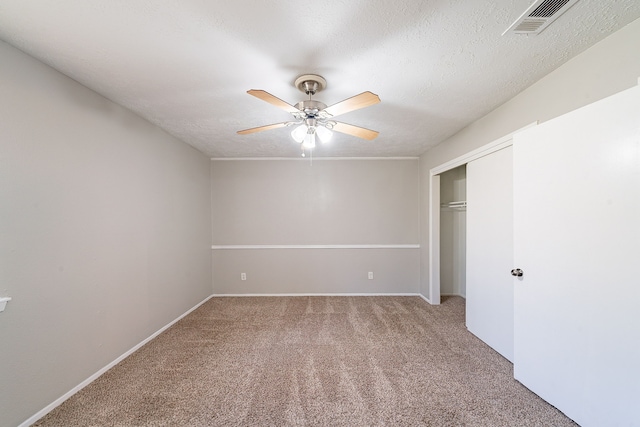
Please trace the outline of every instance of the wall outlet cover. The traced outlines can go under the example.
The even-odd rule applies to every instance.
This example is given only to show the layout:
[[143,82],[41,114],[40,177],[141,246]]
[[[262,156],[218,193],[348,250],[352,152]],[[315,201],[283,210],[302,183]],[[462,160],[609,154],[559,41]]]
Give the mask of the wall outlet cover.
[[11,299],[10,297],[0,297],[0,312],[4,311],[5,308],[8,301],[12,300]]

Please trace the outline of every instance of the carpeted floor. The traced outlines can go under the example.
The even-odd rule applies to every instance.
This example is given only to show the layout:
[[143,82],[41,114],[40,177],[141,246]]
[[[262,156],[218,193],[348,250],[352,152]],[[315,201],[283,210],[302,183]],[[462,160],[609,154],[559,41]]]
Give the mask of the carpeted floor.
[[511,364],[467,331],[464,325],[464,299],[456,297],[445,298],[441,306],[431,306],[418,297],[230,297],[212,299],[68,400],[38,422],[36,426],[467,426],[576,426],[573,422],[513,379]]

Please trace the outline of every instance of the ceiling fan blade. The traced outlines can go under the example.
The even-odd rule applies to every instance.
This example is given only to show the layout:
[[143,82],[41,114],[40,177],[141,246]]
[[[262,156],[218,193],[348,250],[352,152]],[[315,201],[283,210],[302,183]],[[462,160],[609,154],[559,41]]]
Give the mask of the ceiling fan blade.
[[269,103],[290,113],[296,113],[300,111],[293,106],[280,99],[269,93],[263,90],[257,90],[254,89],[247,91],[247,93]]
[[379,132],[356,126],[351,125],[345,123],[337,122],[331,129],[335,131],[343,133],[361,138],[368,140],[373,140],[378,136]]
[[289,126],[291,122],[285,122],[281,123],[273,124],[242,130],[236,132],[242,135],[250,134],[263,131]]
[[324,109],[323,111],[334,117],[339,115],[376,104],[380,102],[380,98],[371,92],[367,91],[332,105]]

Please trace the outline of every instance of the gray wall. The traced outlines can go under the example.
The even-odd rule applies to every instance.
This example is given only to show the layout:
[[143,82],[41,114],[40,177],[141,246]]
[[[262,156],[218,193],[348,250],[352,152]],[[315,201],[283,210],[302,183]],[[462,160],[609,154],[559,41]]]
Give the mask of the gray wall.
[[11,426],[23,422],[211,294],[210,221],[210,161],[205,156],[119,106],[0,41],[0,273],[0,295],[13,297],[0,317],[0,425]]
[[429,183],[429,170],[434,168],[536,121],[543,122],[574,110],[638,84],[640,72],[640,20],[637,20],[572,59],[484,117],[474,122],[458,133],[425,153],[421,157],[421,167],[423,195],[421,210],[421,271],[421,294],[428,295],[429,262],[428,241]]
[[[212,160],[212,245],[417,245],[419,237],[419,159],[387,159],[365,160],[344,159],[322,160],[315,159],[312,164],[307,160]],[[213,249],[214,293],[228,294],[321,293],[417,293],[419,284],[419,249],[359,249],[347,248],[313,249],[306,248],[262,249]],[[247,272],[247,281],[240,281],[240,272]],[[374,271],[374,280],[367,280],[368,271]]]

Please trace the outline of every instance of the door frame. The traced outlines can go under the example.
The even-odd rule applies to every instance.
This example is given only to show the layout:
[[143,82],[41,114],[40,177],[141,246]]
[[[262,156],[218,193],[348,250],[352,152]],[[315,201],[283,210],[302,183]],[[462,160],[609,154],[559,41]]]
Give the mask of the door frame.
[[440,305],[440,202],[440,174],[507,147],[513,145],[513,135],[538,124],[536,121],[511,133],[445,163],[430,169],[429,178],[429,267],[428,293],[427,300],[432,305]]

